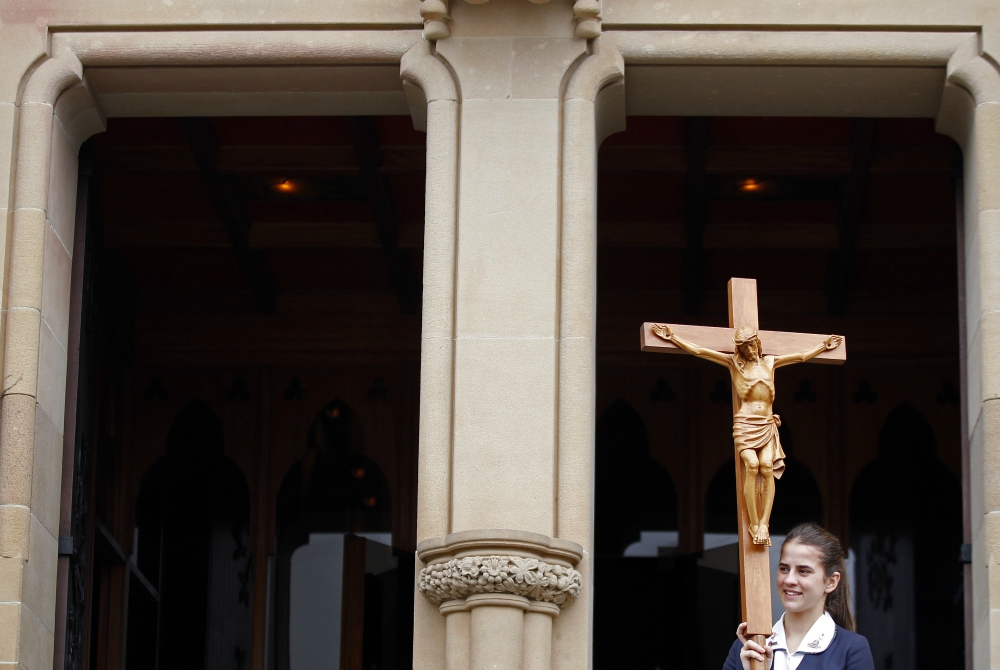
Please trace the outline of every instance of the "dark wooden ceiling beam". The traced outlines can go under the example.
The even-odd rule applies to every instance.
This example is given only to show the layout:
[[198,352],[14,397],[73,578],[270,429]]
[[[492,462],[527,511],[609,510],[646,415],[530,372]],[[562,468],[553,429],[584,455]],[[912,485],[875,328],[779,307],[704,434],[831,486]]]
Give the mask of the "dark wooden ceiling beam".
[[[707,150],[705,168],[709,175],[757,176],[838,177],[849,175],[852,167],[851,147],[842,146],[748,145],[744,146],[712,146]],[[601,148],[599,169],[602,174],[659,172],[678,174],[685,172],[686,164],[684,146],[652,145],[606,145]],[[949,146],[918,146],[880,146],[872,157],[871,173],[901,174],[950,172],[955,150]]]
[[855,254],[862,222],[868,180],[875,149],[877,120],[869,118],[852,119],[852,161],[850,174],[843,179],[838,208],[838,225],[839,244],[831,259],[827,283],[829,314],[838,315],[843,314],[847,306]]
[[[252,249],[378,249],[382,246],[369,221],[343,222],[316,221],[310,222],[291,222],[255,221],[249,235],[249,244]],[[169,221],[152,223],[136,222],[116,226],[105,234],[105,244],[112,248],[196,248],[207,249],[232,247],[226,232],[203,222]],[[423,226],[416,223],[400,225],[397,246],[406,249],[421,249],[423,242]]]
[[682,271],[682,287],[685,312],[690,315],[700,315],[704,290],[705,267],[704,234],[707,221],[709,184],[705,169],[708,144],[708,117],[686,117],[684,121],[684,138],[687,169],[684,178],[683,222],[685,243]]
[[[246,174],[279,172],[312,173],[324,176],[356,175],[358,170],[353,145],[276,146],[258,145],[230,146],[219,147],[216,166],[220,171]],[[102,173],[167,172],[193,172],[198,168],[186,145],[101,145],[96,150]],[[424,146],[395,146],[381,148],[382,161],[379,167],[380,172],[420,173],[425,171],[426,151]]]
[[373,213],[376,229],[388,273],[402,313],[413,314],[419,312],[421,297],[421,286],[408,252],[398,246],[399,215],[388,178],[379,172],[382,158],[377,130],[374,117],[348,117],[347,124],[357,160],[360,175],[364,182],[369,204]]
[[[746,146],[711,146],[706,154],[706,172],[711,175],[827,176],[840,177],[850,173],[852,159],[849,146],[750,145]],[[271,175],[275,173],[313,174],[325,178],[357,175],[354,147],[350,146],[226,146],[220,147],[217,163],[218,170],[246,175]],[[98,147],[96,152],[103,174],[146,172],[190,172],[198,170],[187,146],[157,145],[109,145]],[[652,145],[610,145],[601,147],[599,169],[602,174],[659,172],[682,174],[686,169],[684,146]],[[950,173],[955,150],[949,146],[887,146],[877,148],[871,167],[872,173]],[[380,147],[381,160],[379,173],[421,173],[425,171],[426,153],[423,146]]]
[[254,303],[262,311],[274,311],[277,292],[277,287],[263,251],[249,247],[249,232],[252,224],[237,177],[219,172],[217,164],[221,143],[208,118],[187,117],[178,119],[209,193],[213,205],[222,221],[228,237],[249,285]]
[[[834,222],[797,219],[771,223],[709,222],[704,230],[703,245],[704,250],[745,248],[758,249],[839,250],[839,232]],[[250,230],[249,245],[256,249],[324,249],[339,250],[380,249],[381,245],[370,222],[258,222]],[[121,224],[109,229],[103,237],[108,248],[206,249],[231,247],[226,232],[200,222],[177,221]],[[953,252],[955,247],[954,232],[944,223],[923,224],[882,223],[875,221],[866,226],[857,243],[857,249],[888,250],[920,249]],[[684,250],[685,232],[682,223],[654,222],[618,222],[602,224],[598,232],[598,243],[601,248],[664,249]],[[400,224],[396,245],[403,249],[420,250],[423,243],[423,226],[416,223]]]

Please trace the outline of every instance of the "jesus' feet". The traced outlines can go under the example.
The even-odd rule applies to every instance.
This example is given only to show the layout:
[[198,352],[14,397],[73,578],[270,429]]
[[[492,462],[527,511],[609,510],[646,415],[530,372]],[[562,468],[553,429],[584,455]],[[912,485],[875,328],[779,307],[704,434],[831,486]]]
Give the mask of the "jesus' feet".
[[761,524],[755,527],[751,526],[750,530],[754,545],[771,546],[771,542],[767,525]]

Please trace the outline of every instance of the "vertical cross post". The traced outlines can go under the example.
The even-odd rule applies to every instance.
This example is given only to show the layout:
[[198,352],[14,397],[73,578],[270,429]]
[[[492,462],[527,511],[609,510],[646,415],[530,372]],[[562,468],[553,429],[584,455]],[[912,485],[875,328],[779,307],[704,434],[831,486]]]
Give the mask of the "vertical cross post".
[[[763,646],[772,632],[769,546],[753,544],[749,530],[749,520],[744,493],[744,467],[740,457],[737,453],[735,459],[738,512],[742,620],[747,622],[747,635]],[[743,327],[758,329],[756,279],[732,278],[728,284],[729,310],[729,327],[737,329]],[[751,661],[752,670],[766,670],[763,663]],[[733,395],[734,415],[738,408],[738,397],[734,389]]]

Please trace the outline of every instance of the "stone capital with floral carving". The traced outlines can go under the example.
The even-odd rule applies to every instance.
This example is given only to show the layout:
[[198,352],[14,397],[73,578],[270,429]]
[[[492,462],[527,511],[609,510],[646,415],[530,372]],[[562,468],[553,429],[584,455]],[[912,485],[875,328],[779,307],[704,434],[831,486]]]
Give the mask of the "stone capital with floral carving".
[[417,589],[432,603],[438,605],[447,601],[464,599],[472,595],[487,593],[505,593],[543,602],[551,602],[561,607],[572,603],[579,595],[582,588],[582,575],[573,568],[546,563],[535,558],[512,556],[472,556],[441,563],[429,564],[421,572]]
[[583,584],[582,574],[573,568],[583,555],[582,547],[574,543],[524,531],[492,530],[476,530],[457,533],[423,542],[418,547],[418,557],[426,564],[419,575],[418,590],[435,606],[481,594],[506,594],[564,607],[573,602],[580,594]]

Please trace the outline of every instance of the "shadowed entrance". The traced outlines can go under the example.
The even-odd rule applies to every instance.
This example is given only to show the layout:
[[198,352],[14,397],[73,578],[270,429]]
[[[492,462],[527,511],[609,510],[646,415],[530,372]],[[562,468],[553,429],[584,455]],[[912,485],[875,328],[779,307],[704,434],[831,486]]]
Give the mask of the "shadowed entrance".
[[[908,402],[931,425],[942,480],[954,484],[961,470],[956,223],[954,172],[958,148],[926,119],[628,117],[626,131],[610,137],[599,150],[598,236],[597,405],[600,410],[622,397],[648,430],[648,455],[669,474],[677,493],[677,536],[654,546],[656,573],[640,580],[646,595],[615,606],[614,585],[600,580],[622,558],[595,559],[595,669],[616,668],[613,658],[600,652],[618,648],[630,611],[657,622],[626,647],[635,668],[671,667],[681,659],[689,667],[717,670],[733,640],[738,614],[735,492],[730,381],[706,363],[640,353],[637,332],[642,321],[713,326],[726,323],[726,283],[732,276],[757,278],[760,323],[779,331],[844,334],[851,345],[845,367],[797,366],[777,370],[775,412],[782,416],[781,438],[789,453],[786,475],[776,483],[773,529],[776,538],[801,521],[818,520],[856,551],[856,598],[863,597],[867,572],[858,543],[875,519],[895,518],[887,498],[875,496],[856,504],[857,490],[882,457],[882,425],[893,408]],[[961,575],[957,546],[952,540],[934,569],[949,590],[946,625],[927,610],[915,609],[908,636],[936,627],[961,630],[959,593],[945,575]],[[638,512],[621,508],[628,495],[597,487],[598,548],[603,527],[625,534]],[[878,638],[888,654],[898,652],[858,601],[859,632]],[[947,537],[961,537],[961,514],[938,519]],[[930,577],[913,582],[914,598],[936,598]],[[959,670],[964,664],[958,656],[936,661],[938,667]],[[888,575],[899,567],[882,560]]]
[[[98,670],[124,667],[308,668],[309,653],[294,664],[289,642],[323,617],[294,602],[334,586],[343,589],[340,638],[309,634],[310,653],[338,661],[342,670],[411,668],[412,580],[414,548],[424,161],[423,137],[406,117],[233,118],[114,119],[81,150],[87,244],[83,330],[91,336],[81,367],[94,371],[79,395],[88,439],[78,442],[79,477],[101,504],[76,504],[81,541],[69,587],[89,606],[80,621],[81,641],[68,645],[69,667]],[[333,542],[348,549],[338,567],[323,560],[296,574],[295,552],[325,554]]]

